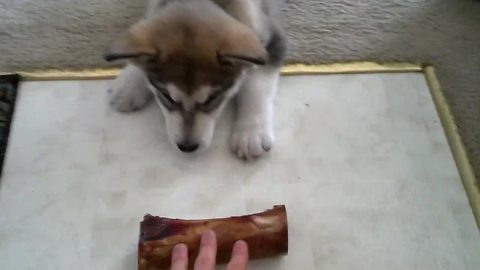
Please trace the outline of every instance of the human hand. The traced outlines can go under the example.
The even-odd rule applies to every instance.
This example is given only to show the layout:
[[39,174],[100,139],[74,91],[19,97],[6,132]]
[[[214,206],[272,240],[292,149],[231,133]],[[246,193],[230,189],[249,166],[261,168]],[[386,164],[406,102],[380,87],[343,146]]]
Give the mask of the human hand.
[[[194,270],[215,270],[217,250],[217,241],[215,233],[212,231],[207,231],[202,234],[199,254],[194,265]],[[245,241],[237,241],[234,245],[231,259],[227,267],[227,270],[246,270],[248,261],[248,247]],[[172,253],[171,270],[188,270],[188,247],[184,244],[180,244],[175,246]]]

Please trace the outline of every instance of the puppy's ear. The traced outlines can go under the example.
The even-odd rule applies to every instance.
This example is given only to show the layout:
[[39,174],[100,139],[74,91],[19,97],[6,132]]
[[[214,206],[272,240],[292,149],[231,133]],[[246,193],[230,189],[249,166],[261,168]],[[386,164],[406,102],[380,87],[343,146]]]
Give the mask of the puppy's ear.
[[255,33],[245,26],[239,24],[227,31],[222,45],[220,47],[217,53],[217,57],[220,64],[234,65],[241,64],[249,64],[264,65],[268,60],[268,54],[266,50]]
[[156,56],[158,53],[152,40],[153,39],[152,32],[148,25],[144,20],[134,25],[127,33],[126,33],[113,43],[111,47],[107,49],[103,56],[106,61],[113,61],[121,59],[127,59],[136,58],[144,56]]

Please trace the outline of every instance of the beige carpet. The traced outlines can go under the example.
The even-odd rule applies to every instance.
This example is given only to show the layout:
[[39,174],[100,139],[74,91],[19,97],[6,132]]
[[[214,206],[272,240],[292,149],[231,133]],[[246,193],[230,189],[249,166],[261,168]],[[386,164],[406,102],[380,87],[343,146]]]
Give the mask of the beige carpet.
[[[380,0],[358,1],[339,0],[333,1],[301,0],[287,0],[283,8],[290,37],[289,61],[294,62],[323,63],[343,61],[369,60],[378,61],[412,61],[433,64],[437,67],[440,79],[457,121],[478,175],[480,175],[480,59],[480,3],[472,0]],[[80,1],[70,0],[8,0],[0,2],[0,70],[11,70],[43,68],[81,68],[105,66],[101,54],[105,45],[143,13],[143,1],[113,0]]]

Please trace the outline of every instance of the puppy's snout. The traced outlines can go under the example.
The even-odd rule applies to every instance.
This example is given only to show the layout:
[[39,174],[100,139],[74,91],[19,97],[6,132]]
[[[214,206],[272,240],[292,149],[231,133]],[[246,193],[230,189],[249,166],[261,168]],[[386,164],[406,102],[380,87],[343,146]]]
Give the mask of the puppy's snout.
[[197,151],[199,147],[199,144],[192,143],[186,142],[181,142],[183,143],[178,143],[177,145],[180,151],[187,153],[191,153]]

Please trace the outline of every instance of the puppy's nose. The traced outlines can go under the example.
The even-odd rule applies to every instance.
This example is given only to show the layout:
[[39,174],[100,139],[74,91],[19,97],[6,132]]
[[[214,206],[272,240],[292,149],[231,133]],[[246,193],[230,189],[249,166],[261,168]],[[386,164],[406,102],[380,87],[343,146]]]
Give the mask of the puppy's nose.
[[187,153],[190,153],[195,151],[199,148],[199,144],[187,143],[179,143],[177,145],[180,151]]

